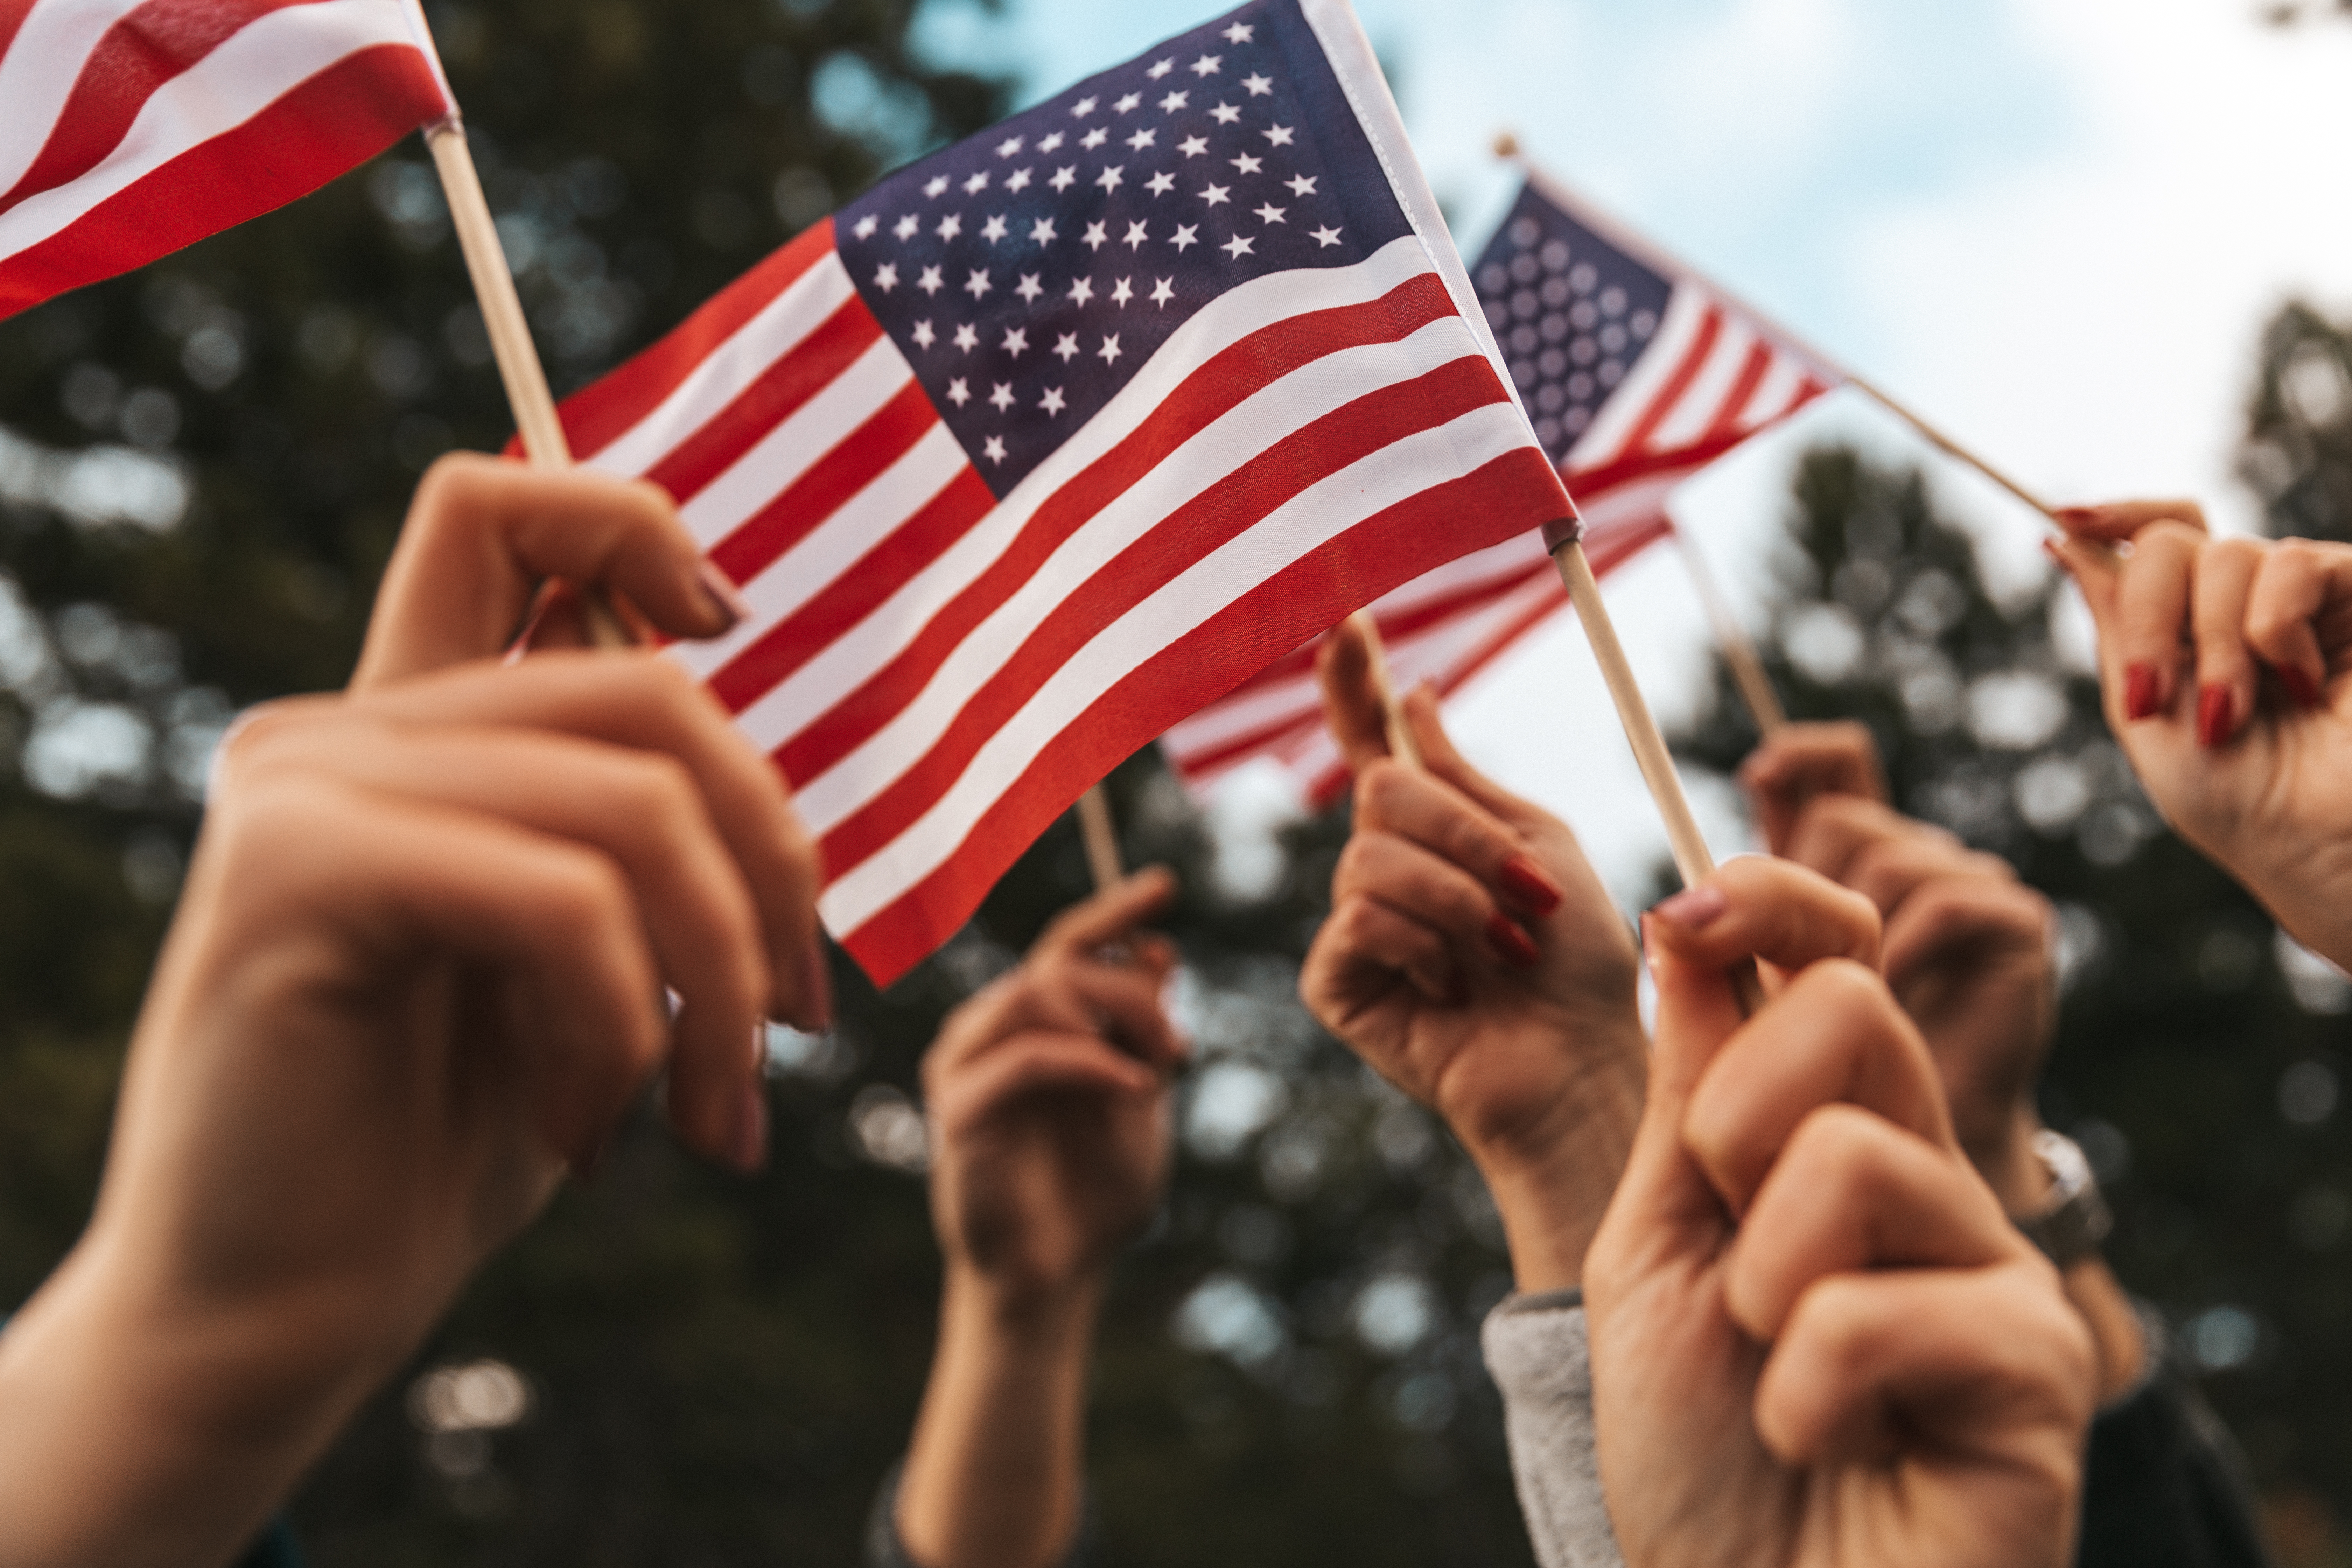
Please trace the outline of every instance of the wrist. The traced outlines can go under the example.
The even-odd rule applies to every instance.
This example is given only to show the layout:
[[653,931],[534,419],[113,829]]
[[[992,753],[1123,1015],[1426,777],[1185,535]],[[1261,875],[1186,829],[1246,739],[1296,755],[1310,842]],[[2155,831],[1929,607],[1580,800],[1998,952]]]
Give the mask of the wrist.
[[1640,1122],[1646,1082],[1646,1049],[1636,1034],[1636,1054],[1625,1060],[1614,1053],[1580,1075],[1554,1100],[1546,1115],[1522,1123],[1507,1136],[1464,1142],[1485,1180],[1504,1227],[1517,1289],[1531,1294],[1580,1286],[1584,1258],[1623,1171]]
[[1060,1346],[1089,1338],[1105,1289],[1105,1271],[1094,1268],[1051,1277],[1025,1276],[1017,1278],[981,1269],[966,1260],[951,1258],[947,1261],[942,1288],[943,1330],[1018,1352],[1025,1348]]

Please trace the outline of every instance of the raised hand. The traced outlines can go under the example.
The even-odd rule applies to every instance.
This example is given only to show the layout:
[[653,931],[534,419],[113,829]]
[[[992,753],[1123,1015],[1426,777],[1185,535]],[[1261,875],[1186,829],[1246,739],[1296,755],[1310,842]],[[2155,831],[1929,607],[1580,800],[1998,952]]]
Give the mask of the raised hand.
[[936,1139],[932,1180],[933,1218],[950,1268],[1015,1297],[1066,1290],[1098,1276],[1114,1249],[1148,1221],[1164,1187],[1169,1162],[1168,1081],[1184,1050],[1159,1000],[1175,957],[1166,940],[1139,931],[1175,896],[1173,876],[1151,868],[1056,919],[1022,963],[950,1016],[923,1066],[924,1087]]
[[[1655,1067],[1636,1147],[1586,1268],[1600,1461],[1617,1536],[1629,1564],[2053,1565],[2070,1561],[2094,1384],[2090,1340],[2050,1267],[2014,1229],[1959,1151],[1925,1043],[1874,972],[1880,932],[1867,902],[1785,862],[1743,859],[1654,911],[1645,927],[1660,995]],[[1780,986],[1755,1017],[1744,1019],[1727,967],[1761,958]]]
[[350,697],[296,700],[263,710],[227,743],[184,896],[131,1045],[108,1170],[91,1226],[0,1343],[0,1561],[127,1564],[227,1559],[366,1394],[408,1355],[477,1266],[537,1213],[567,1168],[589,1164],[623,1113],[667,1063],[670,1117],[695,1148],[745,1168],[764,1157],[758,1029],[805,936],[807,910],[777,903],[777,889],[805,884],[804,845],[780,780],[679,672],[655,658],[555,654],[510,668],[478,662]]
[[1799,819],[1811,801],[1826,796],[1847,796],[1884,803],[1890,797],[1874,737],[1865,725],[1850,722],[1790,723],[1769,737],[1745,761],[1739,772],[1771,853],[1786,856]]
[[[2193,507],[2133,503],[2060,514],[2074,537],[2053,552],[2080,585],[2098,626],[2106,715],[2153,802],[2179,833],[2242,881],[2298,940],[2343,964],[2352,964],[2352,793],[2342,787],[2352,769],[2352,546],[2301,540],[2211,539]],[[2119,558],[2098,542],[2128,540],[2130,553]]]
[[910,1555],[929,1568],[1045,1568],[1065,1557],[1077,1525],[1086,1376],[1103,1282],[1114,1249],[1144,1226],[1162,1196],[1170,1161],[1168,1079],[1185,1053],[1159,1001],[1175,956],[1166,941],[1138,930],[1172,900],[1176,883],[1165,870],[1147,870],[1063,915],[1021,963],[950,1017],[922,1067],[933,1141],[930,1196],[946,1268],[939,1346],[897,1501],[896,1524]]
[[1357,770],[1355,828],[1334,879],[1333,909],[1302,968],[1301,994],[1318,1020],[1391,1081],[1442,1115],[1480,1166],[1501,1210],[1521,1289],[1539,1291],[1575,1284],[1589,1238],[1622,1166],[1639,1107],[1647,1051],[1636,1008],[1637,957],[1627,926],[1562,822],[1493,784],[1466,763],[1444,732],[1433,695],[1418,690],[1404,704],[1427,767],[1413,771],[1387,757],[1382,717],[1354,632],[1344,626],[1327,644],[1318,665],[1330,726]]

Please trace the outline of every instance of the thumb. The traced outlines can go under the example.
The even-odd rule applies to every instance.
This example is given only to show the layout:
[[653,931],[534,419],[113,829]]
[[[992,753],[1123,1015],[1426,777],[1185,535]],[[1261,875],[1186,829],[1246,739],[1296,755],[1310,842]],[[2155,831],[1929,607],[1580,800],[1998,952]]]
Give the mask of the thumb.
[[1725,973],[1673,953],[1653,938],[1651,916],[1643,918],[1643,943],[1659,994],[1651,1078],[1633,1149],[1586,1265],[1587,1289],[1605,1297],[1614,1281],[1639,1279],[1689,1257],[1709,1255],[1721,1245],[1732,1224],[1717,1193],[1684,1142],[1684,1124],[1692,1091],[1703,1069],[1743,1020],[1739,1003]]

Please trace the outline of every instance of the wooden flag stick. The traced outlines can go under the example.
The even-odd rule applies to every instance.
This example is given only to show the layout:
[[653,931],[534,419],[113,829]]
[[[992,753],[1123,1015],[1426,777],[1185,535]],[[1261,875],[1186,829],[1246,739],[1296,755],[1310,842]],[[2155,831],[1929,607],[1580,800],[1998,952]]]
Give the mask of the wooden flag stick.
[[1425,764],[1394,686],[1387,661],[1384,641],[1370,609],[1360,609],[1349,617],[1349,624],[1355,628],[1367,648],[1369,679],[1383,710],[1386,736],[1391,756],[1409,768],[1421,772]]
[[1662,816],[1676,867],[1685,886],[1694,886],[1713,873],[1717,866],[1694,815],[1665,741],[1639,688],[1580,541],[1570,537],[1553,551],[1554,559],[1619,713],[1622,727]]
[[[535,468],[554,471],[572,467],[572,455],[459,118],[452,115],[425,132],[527,459]],[[599,587],[584,584],[580,602],[592,642],[601,648],[629,647],[638,642]]]
[[1086,853],[1097,892],[1107,890],[1124,880],[1123,864],[1113,815],[1105,787],[1098,783],[1079,798],[1076,808]]
[[1760,733],[1769,739],[1788,725],[1788,718],[1754,643],[1720,593],[1712,574],[1692,540],[1677,528],[1674,537],[1697,594],[1716,630],[1718,646]]

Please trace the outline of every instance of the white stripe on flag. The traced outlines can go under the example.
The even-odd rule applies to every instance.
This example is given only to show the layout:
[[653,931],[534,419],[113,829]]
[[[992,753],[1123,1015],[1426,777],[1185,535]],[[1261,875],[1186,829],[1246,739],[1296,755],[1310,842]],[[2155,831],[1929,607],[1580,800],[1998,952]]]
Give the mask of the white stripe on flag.
[[81,80],[90,55],[109,30],[144,0],[55,0],[34,4],[0,64],[0,194],[14,189],[49,142],[69,98]]
[[962,448],[945,424],[935,424],[912,447],[742,589],[755,614],[728,637],[712,642],[679,644],[673,654],[699,678],[709,678],[850,571],[863,558],[926,506],[969,467]]
[[855,287],[837,254],[830,251],[708,355],[652,412],[583,461],[601,470],[634,478],[647,472],[741,396],[761,376],[783,359],[856,294]]
[[879,337],[824,390],[763,435],[741,457],[680,507],[682,516],[705,550],[715,547],[773,501],[916,379],[913,370],[887,335]]
[[1728,313],[1703,367],[1647,440],[1648,447],[1661,452],[1682,449],[1702,440],[1714,426],[1759,339],[1751,325]]
[[1739,415],[1742,430],[1760,427],[1791,412],[1811,368],[1802,361],[1782,350],[1776,350],[1773,363]]
[[[1328,476],[1150,595],[1063,664],[1015,716],[990,738],[949,791],[919,820],[862,864],[836,877],[819,902],[832,930],[853,930],[883,910],[946,862],[1045,746],[1105,693],[1154,656],[1280,571],[1374,515],[1527,446],[1525,421],[1515,405],[1501,401],[1383,447],[1358,463]],[[1484,355],[1464,322],[1448,318],[1467,353]]]
[[319,0],[275,10],[247,26],[151,96],[119,146],[94,170],[63,185],[31,197],[0,216],[0,257],[15,256],[62,231],[145,176],[254,117],[292,89],[352,54],[383,44],[414,48],[403,11],[383,0]]

